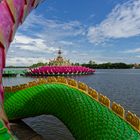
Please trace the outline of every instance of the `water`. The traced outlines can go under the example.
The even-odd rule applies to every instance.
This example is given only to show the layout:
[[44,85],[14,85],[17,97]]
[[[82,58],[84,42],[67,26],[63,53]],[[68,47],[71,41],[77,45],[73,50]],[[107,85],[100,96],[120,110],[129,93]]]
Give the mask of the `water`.
[[140,117],[140,77],[140,69],[115,70],[114,69],[112,70],[97,70],[97,71],[94,75],[90,76],[79,77],[75,77],[77,80],[82,81],[88,85],[89,86],[96,89],[99,93],[100,92],[110,98],[111,101],[114,101],[122,105],[125,109],[135,113]]
[[[140,116],[140,101],[139,103],[140,97],[140,70],[138,69],[117,70],[112,69],[114,70],[97,70],[95,74],[94,75],[82,76],[77,76],[72,78],[74,78],[85,83],[89,86],[96,89],[99,93],[100,92],[110,98],[111,101],[114,101],[122,105],[125,109],[125,110],[129,110],[134,113]],[[47,116],[43,115],[43,116],[25,119],[25,122],[29,124],[32,128],[42,135],[43,135],[46,140],[72,140],[74,139],[68,130],[58,119],[54,117],[49,115]],[[34,78],[20,77],[16,77],[18,78],[3,78],[3,84],[6,85],[15,85],[25,83],[34,80]]]

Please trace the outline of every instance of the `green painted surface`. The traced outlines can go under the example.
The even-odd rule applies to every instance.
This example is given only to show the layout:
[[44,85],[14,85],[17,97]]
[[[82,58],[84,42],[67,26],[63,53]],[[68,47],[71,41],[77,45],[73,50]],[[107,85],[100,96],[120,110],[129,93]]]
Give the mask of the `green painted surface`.
[[4,123],[1,119],[0,121],[0,140],[14,140],[14,138],[9,132],[8,134],[8,130],[4,125]]
[[13,74],[25,74],[26,72],[26,70],[5,70],[4,69],[3,74],[10,74],[8,75]]
[[43,114],[51,114],[59,118],[69,129],[73,135],[77,140],[140,140],[140,134],[136,131],[127,123],[119,117],[106,107],[97,102],[90,97],[80,91],[61,84],[44,84],[40,85],[13,93],[5,93],[5,97],[4,106],[6,112],[9,120],[28,117],[33,116],[37,116]]

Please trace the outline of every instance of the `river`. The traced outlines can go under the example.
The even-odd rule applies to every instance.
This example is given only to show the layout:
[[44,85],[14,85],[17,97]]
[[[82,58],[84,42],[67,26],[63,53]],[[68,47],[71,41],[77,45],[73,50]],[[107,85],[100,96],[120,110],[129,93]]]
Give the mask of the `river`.
[[[81,76],[71,77],[79,81],[81,81],[85,83],[89,86],[97,90],[97,91],[110,98],[111,101],[114,101],[122,105],[125,109],[125,110],[129,110],[134,113],[140,116],[140,69],[109,69],[111,70],[105,69],[98,69],[94,75]],[[46,139],[44,140],[72,140],[74,139],[68,129],[56,118],[50,115],[44,115],[36,117],[23,120]],[[5,86],[21,84],[34,80],[34,78],[17,76],[16,78],[3,78],[3,85]]]

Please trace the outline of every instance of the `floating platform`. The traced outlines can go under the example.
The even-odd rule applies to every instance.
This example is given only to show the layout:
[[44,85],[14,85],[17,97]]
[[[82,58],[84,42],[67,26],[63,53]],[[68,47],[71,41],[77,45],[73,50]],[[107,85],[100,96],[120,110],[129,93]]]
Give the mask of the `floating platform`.
[[3,77],[16,77],[17,75],[21,75],[21,76],[25,75],[26,70],[4,70],[3,75],[2,73]]
[[28,76],[72,76],[81,75],[85,75],[94,74],[95,70],[94,69],[86,68],[88,67],[78,66],[44,66],[40,67],[27,70],[27,72],[25,72],[25,75]]

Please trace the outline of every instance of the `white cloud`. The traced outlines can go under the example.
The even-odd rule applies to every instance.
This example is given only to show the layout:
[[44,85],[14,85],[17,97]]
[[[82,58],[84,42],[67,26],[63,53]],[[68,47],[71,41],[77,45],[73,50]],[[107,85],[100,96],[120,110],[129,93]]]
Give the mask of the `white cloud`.
[[140,53],[140,48],[135,48],[137,49],[133,49],[125,51],[123,52],[127,53]]
[[79,53],[79,51],[74,51],[76,50],[72,51],[72,54],[75,54],[77,56],[88,56],[90,54],[86,53]]
[[57,37],[64,36],[62,37],[67,36],[72,36],[85,35],[85,29],[83,25],[78,21],[76,20],[67,22],[63,22],[59,20],[54,20],[45,18],[41,15],[37,15],[34,11],[26,20],[25,23],[24,23],[22,28],[20,28],[21,31],[25,31],[30,30],[35,28],[39,28],[40,32],[39,33],[42,31],[50,34],[45,34],[47,35],[52,35],[52,33],[55,37],[57,34]]
[[[87,41],[86,30],[86,26],[82,25],[79,21],[70,21],[66,22],[57,20],[47,19],[41,15],[37,15],[34,11],[27,19],[18,32],[12,45],[7,56],[7,65],[30,65],[34,63],[41,62],[45,62],[55,57],[55,53],[57,56],[57,51],[59,47],[62,47],[63,55],[66,59],[70,58],[71,62],[81,62],[79,63],[87,62],[90,60],[94,60],[98,63],[112,61],[110,62],[122,61],[126,61],[130,58],[118,57],[114,56],[112,59],[111,55],[113,54],[108,54],[108,57],[104,57],[106,53],[103,49],[101,50],[91,50],[91,44]],[[88,36],[90,40],[90,42],[95,43],[99,43],[111,38],[117,38],[126,37],[132,35],[130,31],[135,29],[140,26],[139,21],[139,13],[135,14],[132,21],[138,19],[133,26],[129,21],[132,13],[125,13],[122,11],[130,11],[131,7],[136,7],[131,9],[136,13],[138,10],[136,0],[135,1],[135,6],[133,1],[130,5],[130,1],[125,4],[116,6],[116,7],[107,18],[100,24],[94,27],[89,28]],[[108,46],[108,42],[104,42],[106,44],[102,43],[102,46]],[[93,44],[93,48],[97,48]],[[124,15],[121,16],[122,12]],[[138,29],[137,32],[140,32]],[[89,45],[89,49],[88,46]]]
[[[71,39],[81,36],[85,36],[85,29],[83,25],[78,21],[74,21],[64,22],[57,20],[53,20],[44,18],[42,15],[37,15],[34,11],[26,20],[25,22],[20,28],[17,33],[13,42],[10,47],[9,52],[7,56],[7,65],[23,65],[21,64],[28,65],[32,63],[30,63],[32,58],[36,57],[40,60],[44,60],[41,58],[43,57],[47,59],[52,57],[52,56],[48,54],[56,54],[59,47],[62,47],[64,56],[67,56],[68,52],[67,47],[69,48],[69,46],[73,47],[77,46],[79,39],[75,40]],[[30,59],[29,63],[28,61],[22,62],[27,59]],[[32,61],[33,64],[37,61]],[[18,61],[17,57],[21,59]]]
[[27,58],[23,57],[12,57],[14,58],[9,58],[6,63],[7,66],[13,65],[14,66],[29,66],[35,63],[41,62],[45,63],[50,61],[49,60],[43,57],[38,57],[40,58],[34,57],[36,58],[30,57]]
[[[136,57],[132,56],[114,56],[116,57],[110,56],[96,56],[96,58],[95,56],[93,60],[97,63],[105,63],[109,62],[114,63],[122,62],[127,63],[132,63],[136,62],[135,59],[136,61]],[[138,59],[137,62],[139,62]],[[92,60],[91,58],[90,60]]]
[[[86,29],[85,29],[84,25],[83,25],[78,21],[74,20],[74,21],[63,22],[58,20],[53,20],[45,18],[41,15],[36,15],[35,12],[33,12],[23,25],[23,28],[19,28],[21,29],[18,31],[22,32],[23,30],[27,37],[24,40],[20,39],[20,41],[25,43],[26,42],[28,41],[28,43],[36,39],[38,40],[40,39],[44,41],[45,45],[46,43],[48,47],[54,46],[52,47],[59,47],[59,46],[63,47],[64,46],[72,45],[74,46],[78,40],[74,40],[71,38],[81,37],[85,37],[86,33]],[[33,39],[31,38],[30,40],[30,34],[34,37]],[[29,40],[28,38],[29,36]],[[38,37],[39,39],[37,39]],[[27,33],[29,34],[26,34]],[[74,41],[76,42],[73,42]]]
[[94,26],[89,28],[88,35],[89,41],[96,44],[101,43],[109,39],[127,38],[129,37],[138,36],[140,35],[140,0],[129,0],[129,1],[123,4],[122,5],[118,4],[107,17],[107,18],[98,25]]
[[24,35],[20,33],[18,33],[15,37],[15,39],[12,45],[13,47],[18,48],[22,50],[30,51],[35,52],[40,52],[45,53],[47,50],[47,53],[52,53],[56,51],[58,49],[50,46],[51,47],[49,47],[45,40],[41,39],[42,38],[33,37],[26,35]]
[[61,44],[70,46],[75,44],[71,41],[65,41],[63,40],[59,42],[61,43]]

